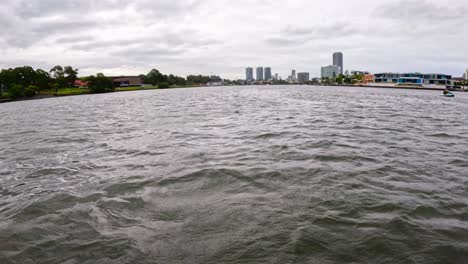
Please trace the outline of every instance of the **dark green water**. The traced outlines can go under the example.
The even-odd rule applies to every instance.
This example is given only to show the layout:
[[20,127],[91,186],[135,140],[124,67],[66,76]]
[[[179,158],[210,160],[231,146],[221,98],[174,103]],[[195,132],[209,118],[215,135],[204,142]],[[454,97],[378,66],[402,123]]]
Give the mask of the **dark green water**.
[[0,104],[0,263],[133,263],[455,263],[468,263],[468,94],[457,94],[457,98],[444,98],[438,92],[356,88],[272,87],[231,87],[135,92],[50,99]]

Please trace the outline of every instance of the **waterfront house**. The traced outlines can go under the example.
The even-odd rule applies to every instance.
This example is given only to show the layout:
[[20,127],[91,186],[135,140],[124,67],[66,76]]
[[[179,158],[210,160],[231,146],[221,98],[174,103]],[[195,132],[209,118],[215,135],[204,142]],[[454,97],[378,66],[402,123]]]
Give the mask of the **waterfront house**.
[[77,79],[79,80],[75,80],[74,85],[74,87],[83,88],[87,88],[88,86],[88,82],[81,80]]
[[137,76],[120,76],[116,77],[110,77],[112,80],[115,87],[134,87],[141,86],[143,85],[143,81],[141,77]]
[[374,83],[375,81],[375,76],[372,74],[365,74],[362,79],[361,82],[363,84],[367,84]]

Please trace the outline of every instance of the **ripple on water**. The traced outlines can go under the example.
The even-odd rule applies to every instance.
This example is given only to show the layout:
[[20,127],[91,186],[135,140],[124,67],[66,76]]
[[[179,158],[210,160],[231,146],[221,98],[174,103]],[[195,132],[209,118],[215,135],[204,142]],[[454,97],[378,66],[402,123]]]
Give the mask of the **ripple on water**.
[[[301,86],[289,87],[262,86],[258,87],[233,87],[144,91],[17,102],[1,105],[5,117],[0,120],[0,263],[360,263],[465,263],[468,258],[468,206],[466,178],[468,136],[465,129],[468,117],[459,113],[468,112],[468,96],[462,93],[450,102],[430,91]],[[459,111],[439,111],[450,107]]]

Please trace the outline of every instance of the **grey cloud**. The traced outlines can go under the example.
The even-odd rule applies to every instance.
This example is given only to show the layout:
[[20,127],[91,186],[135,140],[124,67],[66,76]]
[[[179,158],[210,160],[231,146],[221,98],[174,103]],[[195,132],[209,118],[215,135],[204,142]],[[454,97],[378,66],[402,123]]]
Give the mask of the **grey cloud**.
[[267,43],[271,44],[275,46],[285,46],[298,45],[304,42],[298,39],[290,39],[283,37],[272,37],[266,39]]
[[97,22],[93,21],[51,21],[47,22],[39,23],[35,26],[31,28],[32,32],[37,33],[46,37],[49,35],[60,33],[69,34],[76,34],[76,33],[84,30],[91,29],[96,26],[97,26]]
[[85,43],[73,45],[72,44],[71,49],[82,51],[88,51],[100,49],[109,49],[115,47],[119,47],[132,45],[142,42],[139,40],[128,40],[123,39],[119,40],[115,40],[97,41],[90,41]]
[[124,10],[128,8],[133,8],[138,12],[149,14],[156,15],[160,18],[168,16],[173,16],[182,13],[190,11],[197,7],[201,1],[197,0],[180,0],[176,1],[172,0],[159,0],[155,1],[151,0],[101,0],[97,1],[93,0],[19,0],[14,5],[14,9],[18,15],[25,19],[57,15],[72,14],[88,14],[106,11]]
[[443,4],[442,5],[433,3],[426,0],[401,0],[401,1],[386,3],[378,7],[375,12],[377,16],[396,20],[400,22],[422,20],[437,23],[448,21],[463,19],[467,19],[466,13],[468,12],[468,8],[465,4],[463,6]]
[[328,24],[322,25],[317,25],[310,27],[300,27],[288,26],[282,33],[283,36],[292,37],[308,36],[309,37],[339,37],[352,35],[361,33],[359,29],[352,26],[343,22],[339,23]]
[[192,12],[201,5],[202,1],[200,0],[181,0],[177,1],[171,0],[160,0],[156,1],[150,0],[141,0],[137,1],[134,1],[133,6],[137,11],[144,13],[148,15],[156,16],[161,17],[178,15],[186,13]]
[[[135,10],[134,15],[141,13],[149,25],[154,25],[166,19],[190,12],[199,6],[201,1],[197,0],[160,0],[156,1],[144,0],[101,0],[97,1],[91,0],[19,0],[0,3],[0,26],[7,29],[7,34],[3,34],[0,39],[12,47],[26,48],[36,43],[54,36],[59,39],[55,43],[74,42],[74,35],[79,35],[82,31],[98,30],[110,26],[114,28],[120,25],[125,25],[124,20],[118,19],[119,16],[126,15],[127,10]],[[184,41],[183,37],[168,36],[168,40],[174,45],[182,45]],[[75,48],[88,50],[93,47],[90,43],[88,47],[84,44]],[[105,16],[98,12],[107,12]]]
[[92,36],[83,35],[80,35],[76,36],[71,36],[61,37],[57,39],[56,40],[55,42],[59,44],[65,44],[81,42],[87,42],[95,40],[96,39]]
[[140,47],[140,48],[129,49],[113,52],[112,55],[117,56],[123,56],[128,57],[139,58],[143,57],[146,58],[159,57],[163,57],[179,55],[184,53],[184,50],[178,49],[172,49],[163,47],[159,48],[153,48],[145,49],[144,47]]
[[266,39],[267,42],[275,46],[284,46],[301,45],[313,40],[318,40],[336,38],[346,37],[356,35],[361,35],[368,31],[367,29],[357,27],[349,25],[341,22],[339,23],[328,24],[322,25],[317,25],[309,27],[298,27],[289,25],[275,36]]

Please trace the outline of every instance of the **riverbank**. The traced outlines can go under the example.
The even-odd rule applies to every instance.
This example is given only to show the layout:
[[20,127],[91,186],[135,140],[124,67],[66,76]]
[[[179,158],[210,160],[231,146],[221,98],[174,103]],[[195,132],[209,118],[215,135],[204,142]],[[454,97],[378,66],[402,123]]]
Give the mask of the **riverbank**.
[[[58,90],[57,94],[55,90],[45,90],[40,92],[40,94],[30,98],[13,99],[9,98],[0,98],[0,103],[4,103],[17,101],[32,100],[59,97],[72,96],[92,94],[90,90],[86,88],[66,88]],[[316,85],[310,85],[310,86],[333,87],[360,87],[365,88],[386,89],[415,90],[438,91],[443,91],[443,88],[418,87],[404,86],[381,86],[371,85],[373,86],[365,85],[331,85],[320,84]],[[145,90],[162,90],[184,88],[196,88],[205,87],[207,86],[191,85],[185,86],[178,86],[167,88],[159,88],[156,86],[128,87],[120,87],[115,89],[115,92],[144,91]]]
[[[54,90],[44,90],[40,92],[40,93],[33,97],[16,99],[8,98],[0,98],[0,103],[4,103],[18,101],[34,100],[41,99],[57,97],[65,97],[70,96],[85,95],[92,94],[90,90],[86,88],[77,88],[65,88],[61,89],[57,92]],[[185,88],[194,88],[202,86],[190,85],[185,86],[176,86],[168,88],[160,88],[156,86],[131,87],[122,87],[116,88],[114,92],[126,92],[133,91],[156,90],[172,89]]]

